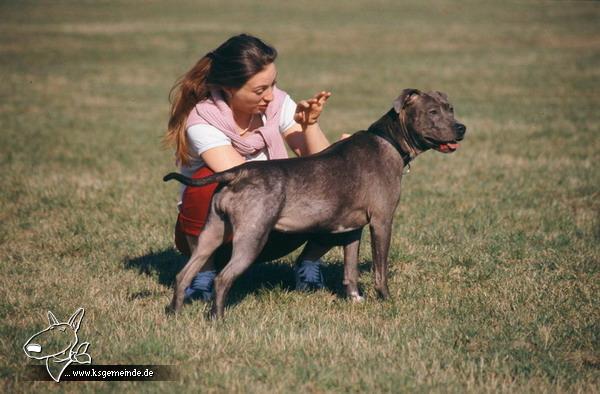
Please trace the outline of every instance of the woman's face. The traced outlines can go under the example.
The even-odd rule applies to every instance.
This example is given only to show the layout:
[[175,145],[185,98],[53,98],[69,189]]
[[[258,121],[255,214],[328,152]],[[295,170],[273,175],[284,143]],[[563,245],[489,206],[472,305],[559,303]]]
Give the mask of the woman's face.
[[265,112],[268,105],[274,98],[273,91],[276,81],[277,71],[274,63],[270,63],[263,70],[252,76],[240,89],[228,88],[223,89],[227,92],[228,98],[228,103],[234,113],[247,114],[252,115]]

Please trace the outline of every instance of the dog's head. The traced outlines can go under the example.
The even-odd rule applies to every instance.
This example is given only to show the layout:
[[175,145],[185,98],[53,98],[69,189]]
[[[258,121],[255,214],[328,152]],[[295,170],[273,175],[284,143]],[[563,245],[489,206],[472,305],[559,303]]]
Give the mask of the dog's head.
[[415,148],[422,150],[431,148],[444,153],[454,152],[459,146],[458,141],[463,140],[466,130],[465,125],[456,121],[453,107],[449,102],[446,94],[437,91],[427,92],[422,92],[416,89],[405,89],[394,102],[394,109],[399,115],[399,119],[403,126],[411,135]]

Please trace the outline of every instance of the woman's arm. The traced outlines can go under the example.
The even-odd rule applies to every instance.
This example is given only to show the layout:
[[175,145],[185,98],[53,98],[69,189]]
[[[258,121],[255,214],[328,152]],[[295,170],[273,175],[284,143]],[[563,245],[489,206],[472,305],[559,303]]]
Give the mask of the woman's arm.
[[301,125],[296,124],[288,129],[283,133],[283,136],[290,148],[299,156],[304,156],[317,153],[331,145],[317,123],[303,129]]
[[223,171],[244,163],[245,159],[230,145],[224,145],[209,149],[199,155],[205,163],[212,171],[217,172]]

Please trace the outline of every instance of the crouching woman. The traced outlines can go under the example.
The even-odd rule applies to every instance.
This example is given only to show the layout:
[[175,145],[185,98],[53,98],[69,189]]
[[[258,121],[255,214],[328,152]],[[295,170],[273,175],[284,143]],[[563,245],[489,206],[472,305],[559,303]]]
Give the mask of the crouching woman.
[[[165,141],[175,149],[176,159],[182,174],[194,178],[202,178],[252,160],[266,160],[288,158],[285,142],[298,156],[310,155],[328,147],[329,143],[319,126],[318,120],[330,92],[319,92],[312,98],[295,103],[290,96],[276,85],[277,70],[274,62],[277,56],[276,50],[259,39],[250,35],[242,34],[230,38],[216,49],[206,54],[176,83],[171,92],[171,111]],[[181,187],[179,211],[175,228],[175,245],[181,253],[188,256],[193,253],[209,212],[209,205],[217,183],[200,187]],[[309,241],[295,264],[296,286],[298,290],[318,289],[324,287],[320,258],[329,248]],[[216,275],[216,267],[224,265],[229,258],[231,247],[230,243],[219,248],[195,278],[185,294],[186,299],[210,300],[213,295],[213,282]],[[303,244],[306,240],[297,235],[289,235],[273,232],[258,259],[264,261],[284,256]]]

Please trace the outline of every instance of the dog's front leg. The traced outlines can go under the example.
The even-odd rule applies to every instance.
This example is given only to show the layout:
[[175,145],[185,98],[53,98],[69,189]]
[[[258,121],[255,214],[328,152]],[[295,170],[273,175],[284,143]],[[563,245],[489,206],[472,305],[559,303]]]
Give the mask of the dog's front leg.
[[349,238],[347,243],[344,244],[344,279],[343,283],[346,287],[346,295],[351,301],[358,302],[365,300],[360,294],[358,287],[358,276],[359,278],[358,265],[359,251],[362,229],[359,230]]
[[373,269],[375,280],[375,288],[379,296],[383,299],[389,298],[389,291],[387,283],[388,265],[388,256],[391,234],[391,220],[382,219],[380,220],[372,219],[371,221],[370,228],[372,249]]

